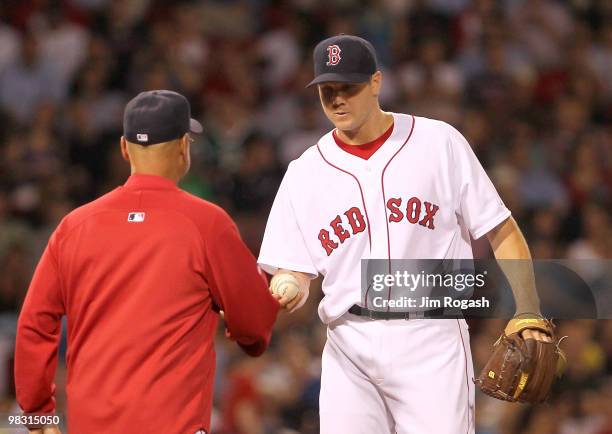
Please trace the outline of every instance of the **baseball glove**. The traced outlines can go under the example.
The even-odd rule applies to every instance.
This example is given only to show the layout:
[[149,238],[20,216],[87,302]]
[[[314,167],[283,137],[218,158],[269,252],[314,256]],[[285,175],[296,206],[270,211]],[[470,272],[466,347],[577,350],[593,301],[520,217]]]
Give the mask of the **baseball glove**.
[[[566,362],[565,355],[558,345],[562,339],[556,340],[554,333],[554,326],[552,322],[544,318],[536,318],[532,313],[529,318],[524,315],[516,317],[509,321],[503,334],[494,345],[494,352],[475,381],[483,392],[495,398],[512,402],[540,403],[546,400],[556,375],[561,375]],[[521,332],[526,329],[534,329],[539,330],[547,334],[552,338],[552,342],[544,342],[533,339],[522,339]]]

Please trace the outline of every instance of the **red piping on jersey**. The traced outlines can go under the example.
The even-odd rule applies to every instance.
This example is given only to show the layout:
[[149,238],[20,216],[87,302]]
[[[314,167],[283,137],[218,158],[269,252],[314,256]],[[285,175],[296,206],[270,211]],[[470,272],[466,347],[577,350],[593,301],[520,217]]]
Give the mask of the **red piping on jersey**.
[[368,234],[368,237],[370,249],[371,252],[371,239],[370,224],[366,205],[365,204],[364,196],[362,188],[358,179],[355,175],[329,162],[324,156],[317,142],[317,149],[324,161],[331,166],[338,170],[351,176],[356,181],[359,188],[366,217]]
[[470,389],[468,371],[468,361],[467,354],[463,337],[460,324],[458,319],[456,319],[459,330],[459,334],[460,334],[465,361],[465,373],[467,392],[467,404],[468,402],[467,409],[467,426],[466,433],[469,433],[470,425],[470,407],[469,403],[470,395]]
[[[404,147],[410,139],[414,129],[415,123],[415,119],[412,115],[412,125],[408,136],[405,141],[402,145],[389,160],[386,164],[381,174],[381,184],[383,199],[383,205],[385,212],[385,220],[387,236],[388,248],[389,274],[391,271],[391,266],[390,262],[391,258],[390,251],[390,237],[388,215],[387,211],[386,198],[384,184],[384,175],[387,168],[391,162],[396,156]],[[391,295],[391,289],[389,289],[389,293],[388,300],[389,302]],[[387,312],[390,308],[388,303]],[[367,300],[367,293],[366,298]]]

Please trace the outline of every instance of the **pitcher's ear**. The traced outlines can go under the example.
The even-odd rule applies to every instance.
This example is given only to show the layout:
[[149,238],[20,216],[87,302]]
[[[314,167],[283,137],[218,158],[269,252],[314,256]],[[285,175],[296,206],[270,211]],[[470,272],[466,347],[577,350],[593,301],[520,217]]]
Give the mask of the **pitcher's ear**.
[[374,96],[379,96],[382,84],[382,75],[381,71],[377,71],[371,76],[370,83],[372,87]]

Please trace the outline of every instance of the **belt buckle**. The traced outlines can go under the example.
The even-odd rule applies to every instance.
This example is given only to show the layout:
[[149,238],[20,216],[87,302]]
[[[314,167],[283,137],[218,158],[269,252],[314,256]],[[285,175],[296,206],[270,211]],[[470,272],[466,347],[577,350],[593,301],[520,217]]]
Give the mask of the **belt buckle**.
[[367,308],[366,307],[367,312],[367,315],[370,320],[373,320],[378,319],[373,315],[375,315],[375,311],[371,309]]

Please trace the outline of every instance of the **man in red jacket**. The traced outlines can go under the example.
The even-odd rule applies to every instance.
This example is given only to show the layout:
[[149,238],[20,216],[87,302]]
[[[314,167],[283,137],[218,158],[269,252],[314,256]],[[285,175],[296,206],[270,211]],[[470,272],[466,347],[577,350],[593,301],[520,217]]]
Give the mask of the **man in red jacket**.
[[223,311],[228,334],[251,356],[258,356],[267,348],[279,305],[269,293],[265,277],[258,271],[255,259],[241,240],[235,224],[221,208],[182,191],[175,185],[190,169],[190,132],[202,132],[202,126],[190,117],[189,103],[181,94],[168,91],[142,92],[126,105],[121,151],[131,166],[131,175],[125,184],[98,199],[75,210],[65,217],[52,235],[35,272],[19,318],[15,355],[16,398],[25,414],[53,414],[55,410],[54,383],[61,316],[67,315],[68,333],[67,370],[68,425],[71,434],[167,433],[209,433],[215,355],[213,342],[219,311]]

